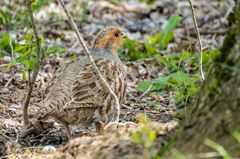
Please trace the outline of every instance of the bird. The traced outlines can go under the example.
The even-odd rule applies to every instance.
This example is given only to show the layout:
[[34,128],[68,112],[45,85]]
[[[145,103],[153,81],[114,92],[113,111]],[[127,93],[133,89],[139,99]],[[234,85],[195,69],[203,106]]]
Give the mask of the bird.
[[[103,84],[94,69],[88,57],[81,57],[77,60],[61,67],[55,72],[51,81],[46,88],[43,107],[36,113],[36,121],[43,121],[49,118],[53,118],[58,123],[62,125],[65,129],[68,139],[72,138],[70,127],[70,125],[88,125],[94,123],[98,132],[101,128],[103,123],[113,122],[117,117],[117,111],[116,104],[114,99]],[[106,27],[98,32],[94,41],[91,51],[91,55],[96,65],[107,82],[118,98],[120,105],[123,101],[126,93],[126,72],[124,64],[121,61],[118,56],[118,50],[123,41],[123,33],[119,27]]]

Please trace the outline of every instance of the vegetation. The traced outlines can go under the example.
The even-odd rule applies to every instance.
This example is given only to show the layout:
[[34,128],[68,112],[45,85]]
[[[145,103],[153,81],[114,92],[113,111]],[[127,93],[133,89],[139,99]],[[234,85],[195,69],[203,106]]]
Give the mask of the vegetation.
[[[210,116],[214,116],[214,114],[209,115],[210,110],[203,109],[209,111],[197,114],[198,118],[194,118],[195,123],[190,122],[192,110],[197,110],[200,112],[198,105],[204,103],[202,98],[216,100],[214,92],[221,89],[224,93],[225,89],[220,88],[223,82],[217,79],[227,80],[233,76],[226,70],[222,72],[217,70],[223,70],[223,63],[232,68],[238,69],[236,62],[238,55],[232,58],[225,52],[233,52],[232,49],[239,40],[235,33],[240,31],[238,30],[239,22],[239,2],[235,1],[238,5],[235,9],[236,13],[229,16],[230,25],[231,29],[228,34],[222,47],[214,49],[207,48],[203,52],[203,70],[208,76],[207,81],[201,86],[198,68],[198,54],[195,50],[186,48],[169,52],[168,45],[175,42],[175,37],[174,33],[178,28],[182,28],[182,15],[174,14],[169,15],[166,23],[161,32],[148,34],[144,35],[144,38],[136,39],[126,37],[118,55],[124,62],[137,63],[137,66],[149,59],[153,59],[157,64],[157,68],[162,70],[158,72],[157,77],[139,78],[133,87],[135,91],[130,97],[136,94],[139,96],[134,100],[140,100],[140,95],[146,95],[143,101],[149,102],[145,106],[140,105],[136,110],[145,114],[138,114],[132,118],[136,119],[138,126],[135,131],[127,132],[128,136],[127,140],[136,144],[142,151],[142,158],[150,158],[157,159],[170,157],[180,159],[209,158],[213,158],[234,159],[240,147],[240,133],[238,128],[230,130],[231,137],[227,138],[234,144],[230,147],[225,146],[223,141],[219,142],[217,137],[207,136],[202,140],[207,151],[199,151],[188,153],[182,149],[179,143],[186,142],[179,139],[181,135],[188,131],[188,128],[199,122],[206,121],[202,114],[207,114]],[[11,58],[3,69],[0,68],[3,74],[8,74],[12,71],[14,67],[18,67],[18,73],[21,73],[21,84],[25,82],[24,89],[26,90],[32,78],[32,73],[36,68],[38,60],[38,46],[32,30],[32,26],[29,22],[29,15],[26,9],[20,8],[17,14],[9,10],[11,6],[0,7],[0,27],[3,31],[0,32],[0,63],[7,57]],[[60,56],[63,61],[73,56],[79,56],[79,54],[69,55],[69,49],[69,45],[62,45],[68,43],[63,34],[53,38],[60,40],[59,44],[53,43],[49,43],[49,36],[45,33],[40,33],[41,48],[43,55],[43,59],[49,60]],[[167,120],[156,120],[157,117],[147,117],[145,110],[152,109],[151,112],[161,112],[162,107],[158,109],[150,107],[152,101],[147,101],[152,98],[160,105],[158,99],[163,98],[168,100],[170,96],[176,108]],[[178,134],[173,136],[169,131],[170,137],[162,139],[161,134],[157,130],[152,128],[153,121],[168,122],[172,120],[180,121],[180,125],[176,127]],[[89,0],[83,0],[81,3],[81,10],[71,10],[71,13],[76,20],[80,31],[83,31],[84,25],[89,23],[89,5],[91,4]],[[40,13],[41,9],[48,6],[51,2],[47,0],[35,0],[32,4],[34,14]],[[6,137],[6,133],[0,132],[0,144],[4,143],[12,137]],[[54,21],[63,21],[63,19],[53,12],[50,19]],[[150,6],[154,4],[154,0],[139,0],[138,3],[145,3]],[[105,0],[116,6],[121,2],[114,0]],[[60,27],[57,25],[60,29],[69,31],[66,24]],[[42,22],[39,20],[36,25],[43,31],[42,26]],[[131,110],[135,108],[128,104],[126,107]],[[45,66],[47,62],[41,62],[41,67]],[[229,127],[234,127],[227,121]],[[188,140],[188,135],[182,138]],[[0,80],[2,85],[7,83]],[[4,101],[0,96],[0,102]],[[3,104],[0,103],[0,111]],[[164,140],[161,144],[159,139]],[[209,95],[205,97],[204,92]],[[211,74],[216,75],[211,78]],[[206,108],[209,103],[206,102]],[[128,99],[130,103],[133,101]],[[199,130],[199,127],[194,130]],[[225,126],[223,121],[223,127]],[[218,118],[224,120],[223,118]],[[168,136],[168,134],[163,135]]]

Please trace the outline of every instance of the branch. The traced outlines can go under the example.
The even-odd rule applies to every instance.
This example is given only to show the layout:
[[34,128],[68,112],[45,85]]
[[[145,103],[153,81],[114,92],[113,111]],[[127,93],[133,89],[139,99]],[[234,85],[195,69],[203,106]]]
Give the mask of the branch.
[[202,47],[202,43],[199,30],[196,19],[195,12],[192,2],[192,0],[188,0],[189,3],[191,8],[193,21],[194,23],[195,30],[196,32],[199,45],[200,56],[199,59],[199,66],[200,76],[201,82],[205,80],[205,79],[202,66],[202,49],[203,51]]
[[61,5],[65,12],[67,16],[72,28],[76,34],[78,40],[80,45],[82,46],[88,57],[89,58],[92,65],[95,71],[99,77],[102,83],[107,89],[108,91],[112,96],[115,99],[117,111],[117,118],[115,122],[118,123],[120,114],[120,106],[118,98],[102,75],[95,63],[82,37],[79,32],[75,23],[69,12],[65,6],[62,0],[58,0],[58,3]]
[[26,0],[26,3],[28,11],[30,17],[30,21],[32,25],[33,30],[35,38],[36,38],[37,54],[36,61],[36,65],[34,70],[32,74],[32,78],[29,82],[29,87],[26,98],[25,99],[23,106],[23,122],[25,126],[28,124],[29,124],[28,111],[28,107],[29,103],[33,88],[35,81],[39,71],[40,66],[42,59],[41,41],[40,37],[38,33],[33,15],[33,13],[31,5],[32,1],[30,0]]

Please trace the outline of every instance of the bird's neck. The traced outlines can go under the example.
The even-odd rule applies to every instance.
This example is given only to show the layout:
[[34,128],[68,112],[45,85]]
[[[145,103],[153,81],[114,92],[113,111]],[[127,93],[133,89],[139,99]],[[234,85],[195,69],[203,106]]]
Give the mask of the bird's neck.
[[107,40],[103,38],[104,39],[97,39],[94,44],[93,47],[93,49],[98,49],[96,48],[103,49],[109,51],[113,54],[117,56],[117,51],[119,47],[119,46],[118,44],[113,42],[113,40]]
[[91,52],[92,56],[107,57],[118,60],[120,60],[118,56],[114,54],[110,51],[102,48],[93,48]]
[[102,45],[98,46],[100,45],[96,45],[92,48],[92,52],[94,50],[105,50],[105,51],[110,53],[116,56],[118,56],[117,49],[118,51],[118,48],[112,47],[107,44],[106,45]]

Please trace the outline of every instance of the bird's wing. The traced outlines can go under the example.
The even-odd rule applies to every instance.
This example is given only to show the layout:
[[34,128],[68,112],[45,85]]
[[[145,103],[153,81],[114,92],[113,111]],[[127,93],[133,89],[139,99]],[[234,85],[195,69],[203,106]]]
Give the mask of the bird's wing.
[[[82,71],[76,77],[71,90],[71,98],[67,104],[62,108],[66,109],[81,108],[88,107],[101,107],[107,104],[107,99],[111,99],[110,95],[107,90],[103,85],[98,76],[95,72],[92,65],[89,63],[84,66],[84,67]],[[124,85],[121,80],[120,84],[117,83],[119,83],[118,79],[124,79],[124,74],[122,68],[122,64],[121,64],[117,61],[113,60],[110,58],[103,57],[99,57],[94,59],[95,63],[105,79],[112,89],[113,89],[117,94],[120,88]],[[119,95],[119,99],[120,97],[122,95]]]
[[88,58],[87,57],[83,57],[77,61],[67,64],[59,68],[55,73],[52,79],[49,83],[45,90],[44,106],[46,110],[42,110],[46,112],[46,114],[56,111],[54,110],[60,110],[65,104],[71,100],[72,88],[77,76],[88,62]]

